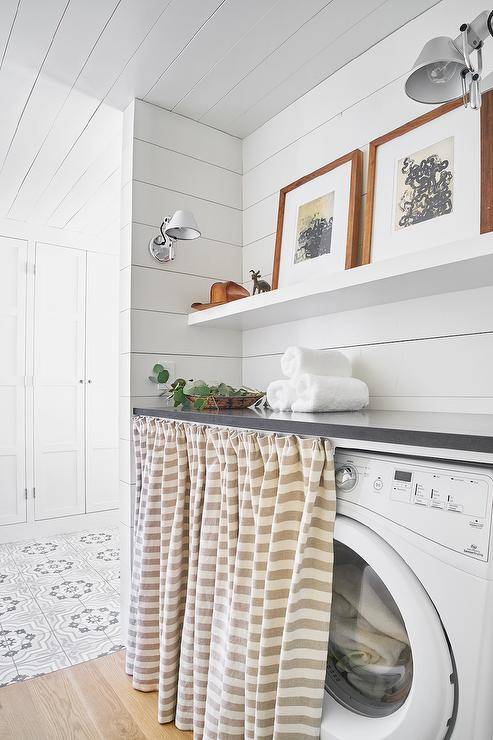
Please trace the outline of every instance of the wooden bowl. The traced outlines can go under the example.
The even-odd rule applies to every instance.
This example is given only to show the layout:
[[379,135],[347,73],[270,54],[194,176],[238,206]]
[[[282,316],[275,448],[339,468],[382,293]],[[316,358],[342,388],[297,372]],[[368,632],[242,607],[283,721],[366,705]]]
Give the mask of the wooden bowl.
[[[264,397],[265,394],[258,393],[260,394],[254,394],[235,397],[217,396],[212,396],[208,397],[205,404],[202,408],[202,410],[221,410],[230,409],[239,410],[248,408]],[[193,405],[194,401],[202,397],[199,396],[188,395],[187,397]]]

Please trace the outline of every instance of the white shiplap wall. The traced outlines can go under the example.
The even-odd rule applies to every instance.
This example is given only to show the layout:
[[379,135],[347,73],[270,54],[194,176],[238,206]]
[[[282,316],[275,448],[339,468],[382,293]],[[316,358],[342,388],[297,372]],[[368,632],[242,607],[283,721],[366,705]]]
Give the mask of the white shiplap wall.
[[[133,134],[125,133],[122,193],[121,311],[131,327],[122,347],[122,362],[127,367],[131,382],[125,385],[135,402],[156,395],[156,389],[146,378],[157,361],[174,363],[175,376],[222,379],[237,383],[241,380],[241,342],[238,334],[230,331],[199,330],[186,326],[191,302],[208,300],[210,286],[216,280],[241,278],[242,231],[241,210],[241,142],[233,137],[150,104],[137,100],[125,114],[125,125],[133,128]],[[148,249],[149,239],[158,233],[163,217],[180,207],[194,212],[203,236],[192,242],[178,242],[174,262],[161,265],[151,258]]]
[[[241,384],[241,337],[238,332],[187,327],[187,317],[192,301],[208,301],[210,285],[216,280],[228,279],[241,280],[242,232],[242,153],[241,140],[137,99],[124,113],[122,167],[120,305],[121,311],[120,366],[121,421],[120,430],[122,552],[125,560],[129,552],[131,509],[134,479],[129,420],[133,406],[156,405],[157,389],[147,378],[156,362],[171,363],[174,377],[201,378]],[[177,209],[187,209],[194,213],[202,233],[201,238],[190,243],[178,241],[175,262],[161,265],[151,258],[148,251],[149,240],[158,233],[162,219]],[[124,581],[122,597],[125,603],[128,582]]]
[[[491,380],[493,357],[493,287],[413,300],[248,331],[243,334],[243,383],[261,388],[280,375],[279,357],[288,345],[297,344],[319,348],[342,348],[353,359],[355,374],[369,383],[372,408],[445,411],[493,412],[493,386]],[[271,278],[279,189],[299,177],[355,148],[362,148],[366,157],[369,141],[427,110],[406,97],[403,88],[405,75],[424,39],[435,35],[454,34],[463,17],[463,4],[457,0],[445,0],[392,35],[329,78],[244,140],[243,213],[243,279],[246,285],[250,268],[260,269],[267,280]],[[481,3],[471,2],[466,13],[471,18],[483,9]],[[465,110],[464,116],[477,115]]]

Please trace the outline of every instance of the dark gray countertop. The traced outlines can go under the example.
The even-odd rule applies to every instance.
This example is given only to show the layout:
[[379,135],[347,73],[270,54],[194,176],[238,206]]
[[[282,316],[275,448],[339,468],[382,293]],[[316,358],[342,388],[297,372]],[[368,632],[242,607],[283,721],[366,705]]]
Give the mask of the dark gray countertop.
[[264,410],[226,411],[183,411],[162,405],[149,408],[133,408],[134,414],[228,426],[298,434],[436,448],[486,453],[493,453],[493,414],[469,414],[381,411],[318,413],[314,414],[306,413],[277,412]]

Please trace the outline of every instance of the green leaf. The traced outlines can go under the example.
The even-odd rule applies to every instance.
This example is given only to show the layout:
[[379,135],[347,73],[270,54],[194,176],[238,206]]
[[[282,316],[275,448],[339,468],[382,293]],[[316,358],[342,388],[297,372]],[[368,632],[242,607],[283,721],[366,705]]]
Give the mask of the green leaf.
[[199,398],[194,401],[194,408],[198,410],[202,410],[206,403],[206,399],[204,398]]
[[163,367],[161,364],[155,364],[153,368],[153,372],[156,376],[165,369]]
[[210,395],[210,391],[209,386],[205,385],[201,385],[203,386],[195,386],[192,391],[189,395],[196,395],[202,397],[206,397]]
[[182,409],[187,411],[190,410],[191,406],[189,399],[185,397],[184,401],[182,403]]
[[148,376],[148,378],[151,382],[156,383],[158,382],[155,376]]
[[184,395],[183,390],[181,387],[177,387],[173,393],[174,405],[176,407],[183,403],[186,398],[185,393]]
[[235,389],[231,386],[227,384],[223,383],[220,383],[217,388],[217,391],[219,395],[227,397],[230,397],[235,395]]
[[167,382],[169,378],[169,372],[167,369],[163,369],[158,373],[157,378],[157,382],[161,384],[163,384]]
[[202,387],[208,385],[202,380],[198,379],[196,380],[189,380],[184,387],[184,391],[186,394],[193,395],[195,394],[197,388]]

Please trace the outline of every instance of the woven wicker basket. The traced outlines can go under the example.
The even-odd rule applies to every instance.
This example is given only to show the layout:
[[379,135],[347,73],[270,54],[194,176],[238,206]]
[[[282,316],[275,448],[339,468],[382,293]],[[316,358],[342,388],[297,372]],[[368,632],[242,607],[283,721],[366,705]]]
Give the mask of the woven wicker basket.
[[[265,394],[258,393],[260,394],[254,394],[236,397],[216,396],[211,396],[207,398],[202,410],[223,410],[230,409],[237,410],[246,409],[253,405],[262,398]],[[193,405],[194,401],[199,399],[199,396],[189,395],[187,397]]]

